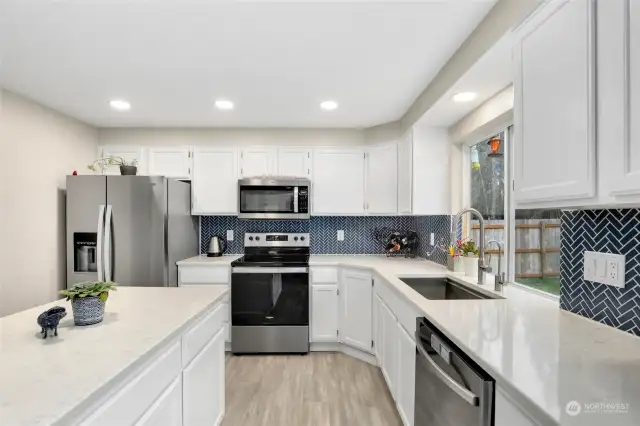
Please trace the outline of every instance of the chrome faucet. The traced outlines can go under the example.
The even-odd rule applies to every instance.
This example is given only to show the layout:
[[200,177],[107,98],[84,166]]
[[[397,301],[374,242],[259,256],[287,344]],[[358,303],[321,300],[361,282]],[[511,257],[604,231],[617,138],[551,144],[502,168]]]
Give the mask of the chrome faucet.
[[[501,263],[502,255],[504,251],[504,247],[503,243],[497,240],[491,240],[486,243],[486,248],[492,243],[497,243],[499,252],[498,263],[498,272],[495,276],[494,289],[496,291],[501,291],[506,281],[505,274],[502,270]],[[487,262],[490,264],[490,261]]]
[[478,248],[479,248],[478,273],[478,285],[485,285],[485,279],[484,272],[491,272],[491,268],[487,265],[484,264],[485,254],[485,227],[483,215],[478,210],[471,208],[467,208],[460,211],[455,217],[451,224],[450,235],[451,244],[455,244],[456,240],[456,232],[457,226],[462,216],[467,213],[470,213],[474,215],[478,218],[480,226],[480,232]]

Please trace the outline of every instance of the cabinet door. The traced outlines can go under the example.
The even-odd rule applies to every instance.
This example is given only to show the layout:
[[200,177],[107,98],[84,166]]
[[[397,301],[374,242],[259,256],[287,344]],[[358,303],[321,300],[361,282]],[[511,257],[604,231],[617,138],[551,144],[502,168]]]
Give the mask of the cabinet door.
[[412,149],[413,145],[412,134],[412,130],[410,129],[402,136],[398,144],[397,152],[398,176],[398,213],[412,213],[412,186],[413,164]]
[[415,374],[416,346],[413,339],[398,322],[396,323],[398,340],[398,355],[397,364],[398,378],[397,391],[398,395],[397,400],[400,415],[403,421],[405,426],[413,425],[414,421],[415,391]]
[[182,378],[178,377],[135,424],[135,426],[182,426]]
[[393,399],[397,401],[397,345],[398,339],[397,326],[397,322],[395,317],[388,307],[382,301],[381,310],[382,319],[381,323],[382,327],[382,337],[383,343],[382,350],[382,371]]
[[376,293],[373,298],[373,330],[374,350],[374,354],[376,357],[380,366],[382,365],[382,348],[383,344],[382,333],[382,313],[381,311],[383,302],[379,296]]
[[222,327],[211,340],[183,371],[183,421],[185,426],[218,425],[224,415],[225,391],[225,331]]
[[[138,174],[142,175],[146,174],[147,169],[144,160],[144,151],[142,147],[136,146],[103,146],[101,154],[101,158],[112,156],[121,158],[130,165],[135,160],[137,160]],[[110,166],[105,173],[107,175],[120,175],[120,170],[118,166]]]
[[275,148],[267,147],[249,147],[241,150],[241,177],[267,176],[276,175],[277,166],[277,151]]
[[313,151],[313,184],[312,193],[313,201],[312,205],[313,213],[322,215],[339,214],[364,214],[364,179],[365,175],[364,168],[364,150],[360,148],[320,148]]
[[608,175],[604,177],[611,180],[610,191],[612,196],[640,195],[640,122],[639,118],[640,104],[640,3],[636,0],[611,0],[598,3],[599,57],[598,77],[601,89],[598,94],[600,110],[598,118],[604,120],[598,124],[604,151],[599,154],[608,162],[603,165]]
[[338,335],[338,285],[313,284],[312,286],[311,301],[311,342],[336,342]]
[[341,275],[340,284],[341,317],[340,326],[340,338],[342,342],[351,346],[368,352],[372,352],[372,292],[373,294],[372,278],[370,274],[347,270],[343,270]]
[[[507,397],[501,388],[497,388],[495,394],[495,420],[494,422],[495,426],[511,426],[515,425],[522,426],[537,426],[539,423],[530,418],[517,406]],[[578,421],[576,424],[580,424]]]
[[366,211],[370,214],[381,214],[397,213],[398,209],[398,176],[397,147],[397,143],[391,143],[369,148],[367,155],[367,173],[366,186],[367,190]]
[[293,147],[289,148],[278,148],[278,175],[283,176],[304,177],[309,178],[311,175],[311,150],[307,148],[300,148]]
[[568,200],[595,196],[596,183],[595,132],[595,31],[594,0],[559,0],[546,3],[520,28],[514,56],[516,66],[514,114],[515,118],[515,194],[518,204],[542,201]]
[[188,147],[156,147],[148,149],[148,174],[163,176],[174,178],[189,178],[191,175],[191,149]]
[[192,214],[237,214],[238,210],[238,153],[236,149],[226,148],[198,148],[194,150],[193,159],[192,204]]

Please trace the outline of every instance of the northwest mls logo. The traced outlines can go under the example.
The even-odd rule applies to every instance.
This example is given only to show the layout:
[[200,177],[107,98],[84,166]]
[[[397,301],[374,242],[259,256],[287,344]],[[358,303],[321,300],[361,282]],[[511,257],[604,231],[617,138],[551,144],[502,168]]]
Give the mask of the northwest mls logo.
[[582,410],[582,407],[580,403],[576,401],[569,401],[566,406],[566,410],[567,414],[571,416],[575,416],[579,415]]

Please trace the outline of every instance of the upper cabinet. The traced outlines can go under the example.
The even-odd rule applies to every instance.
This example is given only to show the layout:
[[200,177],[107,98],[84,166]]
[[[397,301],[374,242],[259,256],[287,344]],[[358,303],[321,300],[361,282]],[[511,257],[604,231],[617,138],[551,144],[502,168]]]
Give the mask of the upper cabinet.
[[398,194],[397,192],[398,213],[404,214],[408,214],[412,213],[413,167],[413,153],[412,155],[413,144],[412,131],[408,130],[400,139],[397,146],[397,161],[398,165],[397,180]]
[[367,197],[365,206],[367,214],[396,214],[398,211],[398,176],[397,143],[389,143],[383,145],[375,146],[368,149],[366,160],[366,164],[367,176],[366,181]]
[[277,174],[277,149],[272,147],[250,147],[241,149],[241,160],[240,173],[241,177],[270,176]]
[[365,184],[365,149],[358,147],[352,148],[318,148],[314,150],[313,155],[312,209],[312,214],[317,215],[360,215],[364,213],[365,196],[364,192]]
[[595,2],[591,0],[558,0],[544,4],[519,28],[514,57],[516,70],[515,79],[514,127],[515,135],[515,197],[519,204],[533,202],[594,197],[596,189],[596,61],[596,21]]
[[[144,159],[144,148],[137,146],[111,146],[103,146],[101,149],[101,157],[103,158],[112,156],[120,158],[129,164],[135,160],[137,160],[138,174],[143,175],[147,171]],[[120,175],[120,169],[116,166],[110,166],[104,173],[108,175]]]
[[192,208],[192,214],[197,215],[235,215],[238,211],[238,188],[239,164],[238,150],[233,148],[195,148],[193,154]]
[[164,176],[174,178],[191,178],[191,147],[154,147],[148,149],[148,174]]
[[277,162],[278,166],[278,175],[283,176],[301,177],[310,178],[311,176],[311,149],[302,147],[284,147],[277,150],[278,154]]

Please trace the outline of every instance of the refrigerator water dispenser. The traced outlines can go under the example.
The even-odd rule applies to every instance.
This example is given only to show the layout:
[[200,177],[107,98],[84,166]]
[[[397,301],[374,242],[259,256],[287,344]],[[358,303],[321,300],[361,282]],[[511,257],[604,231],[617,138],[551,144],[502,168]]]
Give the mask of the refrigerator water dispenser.
[[75,272],[97,272],[96,252],[97,244],[97,233],[93,232],[93,233],[73,233],[74,243],[74,268]]

